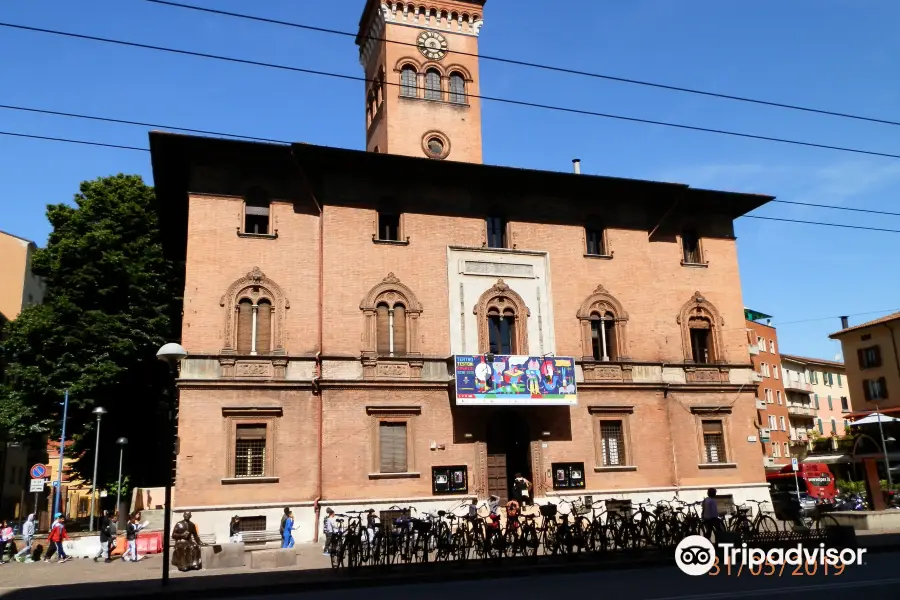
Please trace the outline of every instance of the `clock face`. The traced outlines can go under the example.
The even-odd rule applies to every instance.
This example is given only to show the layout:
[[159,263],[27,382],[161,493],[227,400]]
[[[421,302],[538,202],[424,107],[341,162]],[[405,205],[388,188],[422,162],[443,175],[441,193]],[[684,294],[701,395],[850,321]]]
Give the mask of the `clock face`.
[[445,37],[438,32],[430,31],[424,31],[417,37],[417,45],[420,51],[426,58],[437,61],[441,60],[447,55],[448,49],[448,43]]

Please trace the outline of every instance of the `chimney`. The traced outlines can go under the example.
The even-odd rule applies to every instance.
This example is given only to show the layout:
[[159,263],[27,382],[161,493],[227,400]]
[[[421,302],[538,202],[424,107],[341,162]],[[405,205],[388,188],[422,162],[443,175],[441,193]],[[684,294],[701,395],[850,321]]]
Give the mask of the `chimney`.
[[572,160],[574,172],[576,174],[581,174],[581,160],[577,158]]
[[842,329],[848,329],[849,327],[849,323],[848,316],[842,316],[840,317],[841,321],[841,325]]

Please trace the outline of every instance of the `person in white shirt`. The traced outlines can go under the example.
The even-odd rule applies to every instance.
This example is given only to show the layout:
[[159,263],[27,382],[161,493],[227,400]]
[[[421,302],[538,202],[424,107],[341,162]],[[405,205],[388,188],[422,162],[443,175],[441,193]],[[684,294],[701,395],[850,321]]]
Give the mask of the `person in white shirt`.
[[326,511],[326,515],[323,524],[323,530],[325,537],[325,545],[323,551],[323,555],[329,556],[332,548],[332,540],[334,532],[334,525],[333,518],[335,514],[333,509],[329,508]]
[[15,560],[19,562],[33,562],[31,555],[33,539],[35,532],[34,514],[29,514],[23,527],[22,534],[23,547],[15,556]]

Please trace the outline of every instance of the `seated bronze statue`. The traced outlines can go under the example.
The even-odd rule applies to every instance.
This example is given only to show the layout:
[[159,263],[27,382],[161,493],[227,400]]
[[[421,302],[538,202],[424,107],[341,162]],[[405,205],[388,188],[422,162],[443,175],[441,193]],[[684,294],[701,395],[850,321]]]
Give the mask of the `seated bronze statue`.
[[200,570],[202,567],[201,552],[200,548],[203,544],[200,539],[196,525],[191,520],[191,512],[185,512],[182,520],[175,525],[172,534],[172,538],[174,542],[174,551],[172,557],[172,563],[179,571]]

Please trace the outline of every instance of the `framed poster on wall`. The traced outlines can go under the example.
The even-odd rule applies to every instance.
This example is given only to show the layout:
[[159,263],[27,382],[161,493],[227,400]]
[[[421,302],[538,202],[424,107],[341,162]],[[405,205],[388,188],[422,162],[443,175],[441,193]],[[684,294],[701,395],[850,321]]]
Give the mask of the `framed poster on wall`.
[[551,467],[553,483],[554,490],[585,489],[584,462],[572,462],[570,463],[552,463]]
[[459,494],[468,492],[468,479],[467,466],[463,465],[455,466],[440,466],[432,467],[432,488],[434,494]]

